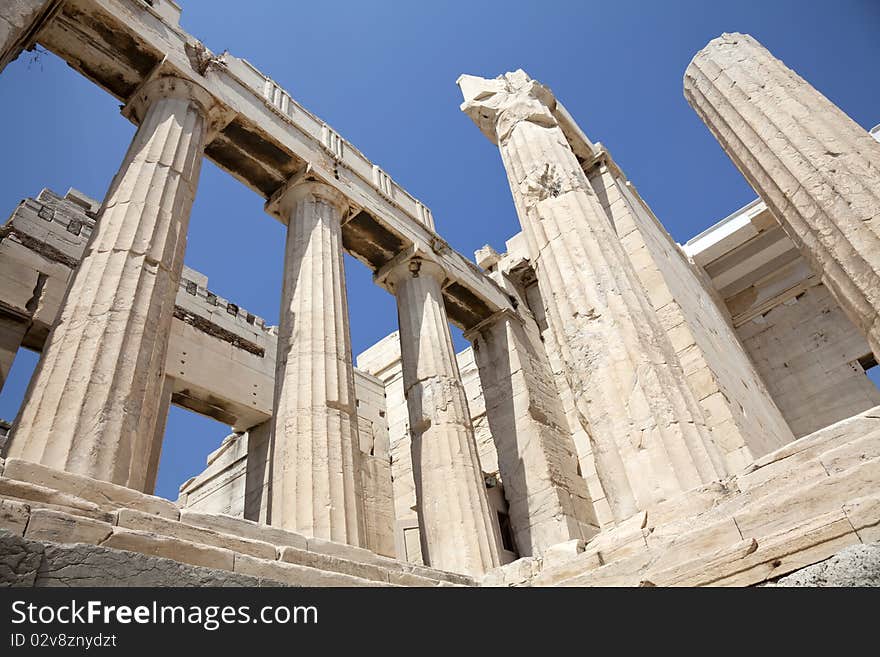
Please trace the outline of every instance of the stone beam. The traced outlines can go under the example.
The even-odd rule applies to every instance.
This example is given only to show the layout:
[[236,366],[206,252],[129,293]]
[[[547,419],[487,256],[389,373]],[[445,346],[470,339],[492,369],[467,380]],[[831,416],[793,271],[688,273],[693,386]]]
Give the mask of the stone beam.
[[39,32],[37,41],[116,97],[125,101],[160,63],[171,74],[199,83],[233,118],[206,147],[206,156],[267,199],[293,176],[310,168],[312,174],[345,195],[355,210],[343,228],[343,248],[375,271],[401,250],[413,246],[425,251],[436,252],[449,282],[443,292],[450,320],[465,330],[497,311],[510,308],[510,301],[502,291],[464,256],[451,249],[435,232],[431,212],[319,118],[309,112],[269,78],[244,61],[229,54],[215,55],[179,27],[158,1],[155,8],[133,0],[68,0],[56,17]]

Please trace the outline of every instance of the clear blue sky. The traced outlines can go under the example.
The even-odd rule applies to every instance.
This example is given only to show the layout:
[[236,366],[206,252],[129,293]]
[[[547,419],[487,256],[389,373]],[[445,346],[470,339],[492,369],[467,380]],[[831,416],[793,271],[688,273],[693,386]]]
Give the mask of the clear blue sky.
[[[462,72],[491,77],[520,67],[553,89],[592,140],[604,142],[678,242],[686,239],[750,201],[755,196],[682,97],[682,75],[692,55],[723,31],[749,32],[867,129],[880,122],[880,2],[872,0],[830,2],[751,0],[732,2],[533,1],[465,2],[282,2],[226,0],[182,0],[182,25],[215,52],[228,49],[271,76],[300,102],[339,131],[433,211],[439,233],[466,256],[487,242],[499,249],[519,228],[498,153],[458,108],[461,98],[454,81]],[[49,54],[25,53],[0,76],[0,126],[5,164],[0,181],[0,214],[10,213],[17,202],[47,186],[62,193],[72,186],[101,199],[135,130],[119,113],[119,103]],[[208,275],[211,289],[275,324],[278,318],[284,230],[262,211],[262,199],[206,161],[191,221],[186,263]],[[157,493],[175,499],[178,485],[204,468],[204,458],[228,432],[224,426],[175,408],[170,416]],[[353,347],[356,354],[398,327],[393,298],[375,287],[362,264],[347,259]],[[22,352],[0,400],[0,417],[13,418],[36,357]]]

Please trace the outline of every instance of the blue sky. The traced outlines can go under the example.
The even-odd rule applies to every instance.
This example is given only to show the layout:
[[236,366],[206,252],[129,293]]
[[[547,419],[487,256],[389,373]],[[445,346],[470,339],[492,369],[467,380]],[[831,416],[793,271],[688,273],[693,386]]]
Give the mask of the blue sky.
[[[725,3],[688,1],[650,2],[604,1],[334,2],[293,3],[252,0],[182,0],[182,25],[216,52],[228,49],[271,76],[300,102],[331,125],[433,210],[438,232],[467,257],[486,242],[503,251],[504,243],[519,228],[497,150],[458,109],[461,99],[455,81],[461,72],[491,77],[519,67],[552,88],[592,140],[604,143],[675,238],[681,242],[750,201],[754,194],[682,97],[682,75],[692,55],[723,31],[749,32],[867,129],[880,122],[880,2],[872,0],[834,2],[750,0]],[[63,193],[71,186],[102,199],[135,130],[119,113],[119,101],[98,89],[50,54],[25,53],[0,75],[0,127],[6,165],[0,180],[0,214],[11,213],[17,202],[47,186]],[[261,198],[206,161],[192,215],[186,263],[208,275],[211,289],[274,323],[278,315],[284,233],[282,226],[263,213]],[[180,409],[171,410],[157,493],[174,498],[179,484],[204,468],[204,459],[228,432],[224,426]],[[353,348],[357,354],[397,327],[393,298],[373,285],[367,268],[347,258]],[[13,418],[36,357],[22,351],[0,400],[0,417]]]

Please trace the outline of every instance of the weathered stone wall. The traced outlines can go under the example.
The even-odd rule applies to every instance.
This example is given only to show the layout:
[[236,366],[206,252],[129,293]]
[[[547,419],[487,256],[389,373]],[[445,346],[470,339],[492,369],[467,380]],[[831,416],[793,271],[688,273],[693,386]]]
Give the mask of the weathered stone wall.
[[[262,497],[264,487],[260,486],[255,491],[249,491],[247,476],[249,444],[251,431],[240,434],[231,434],[224,438],[219,447],[207,456],[205,470],[183,483],[180,487],[178,502],[181,506],[208,513],[220,513],[240,517],[255,519],[246,514],[248,495]],[[252,465],[257,466],[252,460]]]
[[818,284],[803,291],[753,320],[742,325],[738,331],[749,353],[777,404],[784,414],[796,437],[800,437],[880,404],[880,390],[866,377],[859,359],[870,355],[870,350],[864,338],[850,321],[824,285]]
[[384,386],[379,379],[363,372],[355,370],[354,375],[360,450],[359,473],[364,500],[365,546],[377,553],[389,556],[396,556],[394,532],[395,518],[391,464],[391,456]]
[[408,411],[404,394],[398,332],[384,338],[355,358],[358,369],[369,373],[383,382],[386,407],[386,418],[388,430],[391,474],[394,506],[396,553],[398,557],[413,563],[423,563],[420,544],[413,472],[410,448]]
[[614,223],[619,238],[635,267],[661,323],[669,335],[688,382],[703,408],[714,441],[724,452],[730,469],[735,470],[795,438],[740,343],[725,312],[670,236],[634,189],[613,164],[598,167],[591,172],[590,180],[609,217]]
[[73,269],[80,261],[86,242],[91,234],[98,203],[83,197],[72,189],[64,198],[44,188],[37,197],[23,200],[0,231],[0,306],[5,314],[24,319],[29,325],[23,340],[24,346],[40,349],[57,315]]
[[[799,437],[880,404],[880,391],[865,375],[863,367],[873,361],[870,347],[864,336],[846,315],[764,203],[756,201],[739,210],[688,242],[683,248],[701,270],[728,310],[737,334],[770,393],[795,435]],[[725,363],[724,353],[715,359]]]
[[482,388],[482,384],[472,348],[468,347],[456,354],[459,369],[466,394],[482,469],[486,475],[499,476],[498,455],[486,414],[486,404]]

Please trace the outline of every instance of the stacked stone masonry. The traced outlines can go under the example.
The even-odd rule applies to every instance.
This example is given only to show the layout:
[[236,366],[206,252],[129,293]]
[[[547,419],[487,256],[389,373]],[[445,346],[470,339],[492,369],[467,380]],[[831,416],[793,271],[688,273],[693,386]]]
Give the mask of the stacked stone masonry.
[[[880,143],[748,35],[722,35],[697,55],[685,73],[685,96],[761,197],[682,246],[677,246],[604,146],[590,140],[551,91],[520,70],[492,80],[462,75],[463,109],[500,151],[522,229],[500,254],[486,245],[471,263],[436,232],[443,220],[265,74],[230,53],[215,55],[179,26],[180,7],[170,0],[15,0],[0,12],[0,71],[24,50],[40,44],[120,100],[138,130],[103,203],[72,190],[63,196],[47,190],[22,202],[0,232],[0,388],[22,347],[42,354],[15,423],[4,426],[0,480],[0,581],[25,586],[104,582],[94,572],[129,572],[141,584],[386,586],[489,585],[714,585],[838,581],[846,563],[874,563],[853,545],[877,541],[880,393],[864,374],[878,358],[876,229]],[[203,156],[264,197],[266,213],[287,226],[279,328],[210,290],[205,276],[183,266],[187,227]],[[214,418],[231,427],[200,474],[183,483],[176,503],[153,496],[171,404]],[[358,356],[353,366],[342,252],[357,258],[397,300],[399,330]],[[472,347],[455,354],[448,323],[461,327]]]

